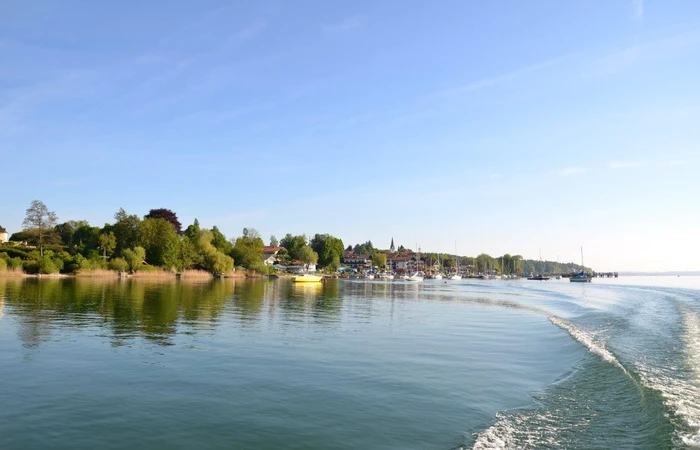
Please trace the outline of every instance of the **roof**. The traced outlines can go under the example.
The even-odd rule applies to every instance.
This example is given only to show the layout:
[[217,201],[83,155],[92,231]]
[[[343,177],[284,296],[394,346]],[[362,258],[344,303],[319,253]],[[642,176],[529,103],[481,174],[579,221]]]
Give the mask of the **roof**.
[[4,227],[0,226],[0,233],[7,233],[7,231]]
[[280,251],[283,247],[277,246],[264,246],[262,250],[263,253],[275,254]]
[[356,260],[354,259],[364,260],[371,259],[371,256],[368,254],[347,254],[347,252],[344,256],[345,260],[346,259]]

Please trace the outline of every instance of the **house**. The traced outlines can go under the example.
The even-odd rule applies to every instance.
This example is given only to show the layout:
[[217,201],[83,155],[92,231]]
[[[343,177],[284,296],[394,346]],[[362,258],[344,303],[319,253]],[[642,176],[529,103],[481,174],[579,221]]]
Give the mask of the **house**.
[[6,243],[9,241],[8,234],[7,230],[4,227],[0,226],[0,244]]
[[408,253],[396,253],[387,255],[387,266],[396,272],[402,273],[408,271],[411,259],[415,257],[415,255]]
[[296,273],[309,272],[316,272],[317,268],[317,264],[311,264],[305,265],[302,261],[296,260],[290,265],[274,265],[273,267],[277,270]]
[[354,268],[371,268],[372,264],[372,260],[371,255],[367,254],[356,254],[350,250],[346,251],[341,259],[341,263],[347,266]]
[[274,246],[265,246],[262,251],[262,255],[263,263],[268,266],[274,265],[277,261],[277,253],[284,247]]

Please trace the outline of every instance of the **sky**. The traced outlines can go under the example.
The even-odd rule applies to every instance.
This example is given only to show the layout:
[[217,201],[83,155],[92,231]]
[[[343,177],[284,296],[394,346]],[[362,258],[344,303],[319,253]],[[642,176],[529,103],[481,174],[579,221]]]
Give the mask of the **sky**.
[[20,230],[31,200],[41,200],[63,220],[87,220],[97,227],[112,221],[118,208],[143,216],[152,208],[170,208],[185,226],[197,218],[204,227],[218,226],[228,237],[237,237],[246,226],[264,235],[331,233],[352,245],[369,240],[378,248],[388,248],[391,240],[408,248],[470,255],[516,253],[527,258],[579,262],[582,246],[586,265],[600,271],[700,270],[700,2],[693,0],[637,0],[425,1],[399,0],[337,2],[315,1],[42,1],[0,0],[0,178],[4,192],[0,201],[0,224],[11,233]]

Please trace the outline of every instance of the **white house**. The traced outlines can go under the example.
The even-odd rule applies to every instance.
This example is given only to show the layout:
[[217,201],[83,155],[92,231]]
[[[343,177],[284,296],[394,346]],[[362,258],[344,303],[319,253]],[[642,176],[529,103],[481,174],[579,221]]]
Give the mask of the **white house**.
[[262,255],[263,263],[268,266],[271,266],[277,263],[277,253],[284,247],[274,246],[266,246],[263,248]]
[[1,226],[0,227],[0,244],[5,243],[9,241],[7,230]]

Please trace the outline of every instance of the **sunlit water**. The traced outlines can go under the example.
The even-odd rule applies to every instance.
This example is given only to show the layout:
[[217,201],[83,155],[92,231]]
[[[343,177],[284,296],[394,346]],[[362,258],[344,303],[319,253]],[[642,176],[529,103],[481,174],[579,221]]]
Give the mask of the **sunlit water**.
[[630,277],[583,284],[555,281],[462,280],[419,283],[333,281],[316,285],[294,285],[286,280],[186,282],[0,279],[0,449],[184,448],[363,449],[616,448],[652,449],[700,447],[700,281],[693,277]]

